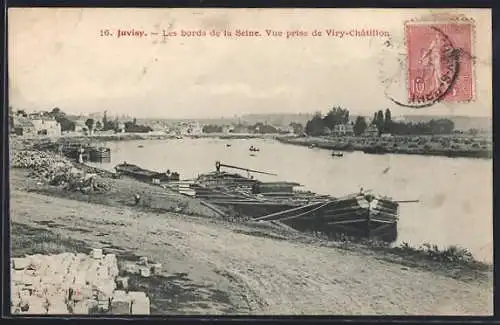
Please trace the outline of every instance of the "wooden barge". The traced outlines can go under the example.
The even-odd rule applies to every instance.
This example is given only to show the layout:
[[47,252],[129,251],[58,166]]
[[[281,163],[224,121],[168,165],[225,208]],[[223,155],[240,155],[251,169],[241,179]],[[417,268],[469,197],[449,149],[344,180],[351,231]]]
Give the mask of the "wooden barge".
[[115,166],[114,168],[119,175],[123,175],[134,178],[141,181],[158,184],[163,182],[176,181],[180,181],[180,175],[176,172],[172,172],[168,171],[164,173],[144,169],[136,165],[124,162],[124,163]]
[[339,198],[326,195],[320,195],[307,191],[297,191],[296,188],[301,184],[290,182],[262,182],[255,179],[251,176],[245,177],[239,174],[220,171],[220,167],[226,167],[244,170],[248,172],[266,173],[224,164],[217,162],[215,172],[210,173],[199,176],[191,187],[195,191],[195,196],[212,204],[225,208],[229,211],[253,218],[258,221],[279,221],[298,230],[320,231],[334,237],[340,233],[350,236],[374,238],[390,242],[395,241],[397,237],[397,222],[399,218],[399,203],[388,198],[374,196],[370,194],[358,193]]

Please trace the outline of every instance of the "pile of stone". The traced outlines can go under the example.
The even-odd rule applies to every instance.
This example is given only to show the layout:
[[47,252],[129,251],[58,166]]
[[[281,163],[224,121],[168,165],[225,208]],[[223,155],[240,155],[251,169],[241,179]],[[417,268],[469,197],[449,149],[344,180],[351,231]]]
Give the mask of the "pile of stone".
[[12,150],[10,156],[10,166],[14,168],[25,168],[29,169],[40,168],[48,168],[49,166],[60,165],[71,166],[70,162],[66,159],[53,154],[41,151],[33,150]]
[[11,158],[11,166],[15,168],[26,168],[31,170],[29,176],[51,185],[60,186],[69,191],[96,192],[104,192],[109,191],[110,186],[95,174],[87,173],[75,167],[65,158],[60,157],[56,155],[40,151],[26,150],[14,152]]
[[102,249],[94,249],[90,255],[65,253],[57,255],[34,255],[21,258],[11,258],[11,310],[13,314],[124,314],[147,315],[150,311],[150,300],[144,292],[134,292],[128,291],[127,278],[118,277],[119,270],[115,254],[103,254]]

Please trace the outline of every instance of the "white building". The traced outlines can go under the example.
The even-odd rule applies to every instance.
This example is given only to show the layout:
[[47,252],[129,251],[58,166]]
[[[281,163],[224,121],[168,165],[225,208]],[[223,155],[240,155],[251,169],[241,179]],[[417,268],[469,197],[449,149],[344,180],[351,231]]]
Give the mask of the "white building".
[[34,118],[36,119],[31,119],[31,123],[33,124],[35,130],[35,134],[41,135],[54,136],[60,136],[61,134],[61,127],[60,123],[55,120],[51,119],[43,118]]
[[333,130],[333,134],[337,136],[352,136],[354,133],[353,129],[353,125],[350,123],[346,123],[348,124],[339,124],[335,125]]
[[377,137],[379,136],[379,132],[378,127],[374,124],[373,124],[366,128],[363,134],[363,136],[370,137]]

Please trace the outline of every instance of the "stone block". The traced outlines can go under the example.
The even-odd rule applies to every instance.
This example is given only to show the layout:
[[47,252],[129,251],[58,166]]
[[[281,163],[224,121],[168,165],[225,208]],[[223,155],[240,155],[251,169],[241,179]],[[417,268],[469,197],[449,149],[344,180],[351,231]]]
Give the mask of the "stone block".
[[151,269],[153,274],[161,274],[162,270],[162,264],[158,263],[156,263],[151,265]]
[[95,259],[102,259],[103,257],[103,253],[102,249],[93,249],[91,253],[91,257]]
[[57,315],[61,315],[70,314],[68,307],[65,301],[60,297],[51,297],[47,299],[49,300],[48,308],[47,313],[48,314]]
[[113,297],[111,301],[111,313],[114,314],[124,315],[125,314],[130,314],[131,310],[131,303],[130,298],[125,292],[120,290],[116,290]]
[[99,312],[108,312],[110,309],[110,301],[109,299],[107,300],[98,300],[97,308]]
[[134,315],[149,315],[150,313],[150,300],[148,297],[144,296],[140,298],[138,298],[133,300],[131,308],[131,314]]
[[11,306],[11,314],[16,315],[21,313],[21,310],[20,306]]
[[25,274],[23,270],[12,270],[11,273],[11,281],[14,285],[19,284],[24,284],[24,282]]
[[29,268],[37,271],[41,270],[44,263],[45,262],[44,259],[43,255],[37,254],[36,255],[30,256],[29,259],[30,259],[30,263]]
[[93,291],[91,286],[87,285],[81,286],[77,286],[75,285],[71,287],[70,292],[71,300],[76,301],[82,301],[87,299],[91,299],[93,296]]
[[139,270],[140,270],[140,275],[143,277],[149,277],[150,275],[150,268],[146,266],[141,266]]
[[31,297],[26,298],[26,300],[21,303],[22,307],[28,305],[29,306],[28,310],[23,312],[23,313],[27,314],[31,314],[42,315],[47,313],[47,309],[48,305],[46,299],[33,296],[29,296]]
[[20,291],[20,298],[22,299],[28,297],[30,297],[32,293],[32,290],[31,289],[27,289],[23,287]]
[[112,297],[116,286],[115,282],[111,279],[107,279],[109,280],[103,280],[93,285],[93,290],[96,292],[98,301],[99,300],[106,300]]
[[140,266],[139,266],[135,263],[128,262],[123,264],[123,270],[127,273],[132,274],[136,274],[140,273]]
[[21,298],[18,296],[13,296],[15,297],[11,297],[11,306],[19,307],[21,304]]
[[128,277],[117,277],[116,279],[117,289],[123,290],[127,290],[128,288]]
[[30,264],[30,259],[28,258],[12,258],[12,267],[16,270],[23,270],[27,268]]
[[117,259],[115,254],[106,254],[104,258],[104,260],[108,262],[110,264],[115,264],[117,263]]
[[80,301],[74,303],[73,310],[73,314],[92,314],[95,310],[97,306],[97,301],[92,299],[88,299]]

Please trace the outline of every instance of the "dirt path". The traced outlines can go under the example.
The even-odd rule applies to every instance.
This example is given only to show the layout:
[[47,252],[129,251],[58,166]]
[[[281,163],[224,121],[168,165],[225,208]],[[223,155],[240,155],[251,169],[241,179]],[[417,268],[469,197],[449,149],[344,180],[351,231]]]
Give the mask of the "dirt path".
[[[141,212],[128,208],[115,208],[13,190],[11,194],[12,222],[30,227],[49,229],[58,234],[87,242],[92,247],[117,247],[135,254],[148,256],[163,264],[167,274],[187,273],[191,281],[199,286],[189,289],[207,292],[197,296],[198,303],[184,304],[172,313],[179,314],[203,313],[208,314],[232,313],[255,314],[327,314],[350,315],[492,315],[493,296],[491,283],[484,282],[468,283],[432,273],[404,267],[400,265],[381,261],[364,255],[331,248],[247,235],[222,225],[171,213],[162,215]],[[212,300],[214,290],[228,295],[230,301],[225,304]],[[212,297],[206,288],[212,288]]]

